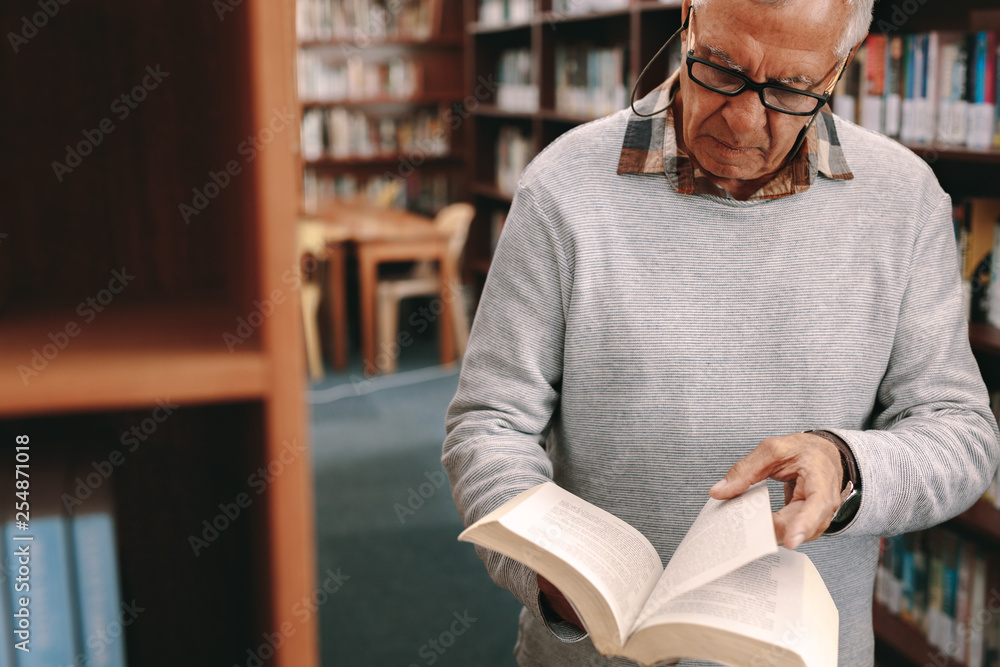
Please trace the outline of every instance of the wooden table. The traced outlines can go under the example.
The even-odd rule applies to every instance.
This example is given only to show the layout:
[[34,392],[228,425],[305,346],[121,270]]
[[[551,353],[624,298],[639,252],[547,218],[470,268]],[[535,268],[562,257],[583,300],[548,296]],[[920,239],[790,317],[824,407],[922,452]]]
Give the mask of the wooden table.
[[379,263],[429,260],[439,262],[442,290],[440,296],[443,305],[438,323],[439,337],[439,356],[442,364],[455,360],[455,343],[449,286],[458,283],[458,268],[447,253],[449,235],[438,230],[431,219],[408,212],[352,203],[324,209],[316,218],[324,222],[329,232],[327,257],[330,267],[328,285],[331,303],[331,322],[334,340],[334,364],[338,369],[346,366],[346,342],[347,338],[345,244],[349,242],[354,245],[358,261],[361,326],[361,344],[365,375],[374,375],[382,370],[377,362],[379,352],[394,353],[390,350],[377,350],[377,333],[375,320]]

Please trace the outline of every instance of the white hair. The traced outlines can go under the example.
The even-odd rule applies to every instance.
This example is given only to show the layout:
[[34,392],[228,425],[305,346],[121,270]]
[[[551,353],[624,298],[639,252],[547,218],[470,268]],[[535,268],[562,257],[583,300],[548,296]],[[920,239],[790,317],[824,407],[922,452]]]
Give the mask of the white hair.
[[[835,53],[838,58],[844,58],[854,46],[864,38],[868,32],[872,19],[874,0],[841,0],[850,6],[850,15],[842,35],[835,48]],[[795,0],[754,0],[755,2],[781,7],[789,5]],[[692,0],[692,7],[702,7],[708,4],[709,0]]]

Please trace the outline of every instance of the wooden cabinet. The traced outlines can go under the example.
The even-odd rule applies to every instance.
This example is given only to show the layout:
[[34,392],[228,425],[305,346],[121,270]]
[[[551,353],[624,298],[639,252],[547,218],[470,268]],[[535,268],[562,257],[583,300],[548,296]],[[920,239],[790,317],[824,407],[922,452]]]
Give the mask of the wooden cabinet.
[[[8,184],[0,250],[0,335],[5,363],[0,380],[0,453],[12,460],[15,435],[31,437],[33,469],[67,465],[116,466],[105,479],[115,490],[122,596],[144,610],[125,630],[129,664],[246,664],[274,652],[271,664],[300,667],[318,665],[317,613],[295,614],[316,590],[312,477],[302,395],[304,373],[294,251],[298,116],[294,88],[294,14],[292,0],[190,2],[100,0],[84,4],[50,3],[54,14],[44,15],[36,3],[6,3],[0,11],[4,29],[24,38],[0,63],[6,85],[3,181]],[[235,517],[224,515],[242,493],[250,499]]]

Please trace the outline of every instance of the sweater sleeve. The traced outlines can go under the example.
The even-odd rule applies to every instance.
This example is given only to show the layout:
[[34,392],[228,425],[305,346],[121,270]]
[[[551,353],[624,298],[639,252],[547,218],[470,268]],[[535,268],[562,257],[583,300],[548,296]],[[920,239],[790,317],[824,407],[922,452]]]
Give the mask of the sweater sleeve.
[[861,476],[862,502],[854,519],[840,535],[890,535],[922,529],[939,523],[967,509],[985,491],[997,467],[999,453],[997,424],[989,407],[987,393],[970,347],[960,277],[957,270],[950,198],[942,193],[916,238],[907,284],[902,298],[892,352],[880,386],[869,430],[826,429],[844,439],[853,451]]
[[[545,451],[545,441],[560,396],[566,304],[569,271],[552,226],[523,185],[516,192],[484,289],[464,360],[458,391],[448,410],[442,462],[449,475],[455,504],[465,525],[469,525],[523,491],[552,479],[552,465]],[[586,636],[568,624],[560,623],[540,606],[536,573],[526,565],[479,546],[477,552],[495,583],[511,592],[538,619],[563,641],[574,641]]]

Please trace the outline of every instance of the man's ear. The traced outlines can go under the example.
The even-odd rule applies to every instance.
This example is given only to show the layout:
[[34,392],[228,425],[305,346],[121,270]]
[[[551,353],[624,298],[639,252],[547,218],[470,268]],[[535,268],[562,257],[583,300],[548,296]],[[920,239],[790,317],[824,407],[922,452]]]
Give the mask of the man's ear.
[[[689,20],[693,0],[683,0],[681,8],[681,19],[683,23]],[[686,36],[687,31],[683,30],[680,35],[682,41],[686,41],[687,34]]]
[[864,42],[867,37],[867,32],[865,37],[854,46],[849,53],[846,61],[843,67],[844,70],[846,70],[853,60],[858,50]]

